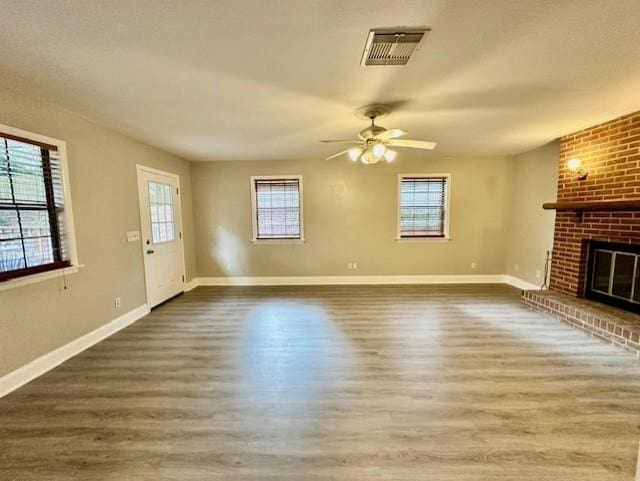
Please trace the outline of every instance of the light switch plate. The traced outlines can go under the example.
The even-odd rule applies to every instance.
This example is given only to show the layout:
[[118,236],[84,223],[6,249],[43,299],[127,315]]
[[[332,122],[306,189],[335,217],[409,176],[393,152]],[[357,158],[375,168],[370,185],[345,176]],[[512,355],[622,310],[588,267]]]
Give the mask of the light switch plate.
[[127,234],[127,241],[130,242],[135,242],[140,240],[140,235],[139,231],[135,230],[136,231],[128,231]]

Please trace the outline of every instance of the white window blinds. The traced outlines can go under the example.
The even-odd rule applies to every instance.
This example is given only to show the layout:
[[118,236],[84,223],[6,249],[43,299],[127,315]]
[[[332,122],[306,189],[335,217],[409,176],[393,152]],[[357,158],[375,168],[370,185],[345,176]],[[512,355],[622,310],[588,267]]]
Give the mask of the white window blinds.
[[56,147],[9,135],[0,133],[0,281],[64,267],[69,265],[68,244],[65,234],[64,215],[64,201],[61,163]]
[[257,240],[280,239],[301,239],[301,218],[300,181],[296,178],[284,178],[282,179],[253,179],[254,197],[255,204],[254,208],[255,218],[255,236]]
[[400,178],[400,207],[399,232],[400,238],[445,237],[448,211],[447,201],[448,177],[428,177],[408,176]]

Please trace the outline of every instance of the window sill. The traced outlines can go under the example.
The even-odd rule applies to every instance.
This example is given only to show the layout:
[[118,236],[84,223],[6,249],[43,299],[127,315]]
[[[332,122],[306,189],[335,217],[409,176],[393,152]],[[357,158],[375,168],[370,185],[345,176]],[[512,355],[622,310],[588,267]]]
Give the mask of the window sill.
[[64,274],[65,276],[77,273],[85,265],[75,265],[31,275],[8,280],[0,283],[0,291],[6,290],[40,282],[50,279],[59,278]]
[[435,242],[448,242],[452,240],[450,237],[416,237],[414,238],[396,238],[396,242],[407,242],[412,243],[419,242],[417,243],[424,242],[430,243]]
[[252,239],[252,244],[301,244],[305,243],[305,239]]

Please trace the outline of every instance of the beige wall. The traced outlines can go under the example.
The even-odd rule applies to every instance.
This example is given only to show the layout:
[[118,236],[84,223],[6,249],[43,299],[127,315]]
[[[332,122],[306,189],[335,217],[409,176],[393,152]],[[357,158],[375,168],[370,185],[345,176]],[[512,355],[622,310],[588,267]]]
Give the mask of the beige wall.
[[[65,111],[0,88],[0,123],[23,129],[66,141],[79,260],[85,267],[67,278],[68,290],[62,290],[62,279],[53,279],[26,286],[0,291],[0,376],[92,330],[124,313],[145,303],[143,263],[140,243],[126,243],[126,231],[140,229],[135,165],[139,163],[179,174],[181,178],[187,277],[193,278],[196,270],[193,241],[190,164],[177,157],[129,139]],[[118,309],[113,308],[116,295],[122,298],[122,306]]]
[[[459,158],[444,160],[430,154],[420,159],[401,154],[395,163],[370,166],[352,163],[346,157],[330,160],[213,162],[192,164],[193,191],[195,212],[197,268],[198,276],[281,276],[360,275],[480,274],[504,274],[504,229],[507,207],[508,158]],[[250,191],[250,175],[302,174],[304,186],[304,217],[306,242],[302,244],[252,244]],[[450,221],[451,241],[396,241],[397,205],[397,177],[398,173],[451,173],[451,214]],[[347,270],[348,261],[358,262],[358,270]],[[471,268],[472,261],[477,263],[476,269]]]
[[559,142],[555,141],[544,146],[526,153],[514,156],[510,165],[511,173],[508,220],[506,230],[505,273],[540,286],[544,278],[536,276],[538,270],[543,277],[546,251],[552,249],[554,228],[555,211],[542,210],[542,203],[556,200],[557,182],[557,173],[559,154]]
[[[63,110],[0,88],[0,123],[64,140],[67,145],[79,261],[86,266],[67,278],[67,291],[59,278],[0,292],[0,376],[62,345],[145,303],[143,260],[139,243],[126,243],[126,230],[140,230],[135,164],[143,164],[181,175],[187,278],[218,276],[292,276],[470,274],[510,274],[538,284],[535,271],[543,268],[545,250],[552,247],[553,213],[540,210],[541,203],[555,198],[558,145],[554,143],[513,158],[464,158],[444,159],[430,153],[420,158],[402,153],[395,163],[367,166],[350,162],[345,158],[330,160],[218,162],[190,164],[183,159],[130,139]],[[301,174],[304,184],[305,244],[252,244],[250,175]],[[451,173],[450,241],[396,241],[397,215],[397,182],[399,173]],[[358,262],[358,270],[347,270],[349,261]],[[120,295],[122,307],[115,310],[113,300]]]

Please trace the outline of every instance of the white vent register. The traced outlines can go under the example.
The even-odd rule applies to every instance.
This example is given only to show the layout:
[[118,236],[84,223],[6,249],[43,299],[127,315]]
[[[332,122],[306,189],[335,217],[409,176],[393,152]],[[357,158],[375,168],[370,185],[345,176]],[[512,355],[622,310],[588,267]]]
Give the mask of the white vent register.
[[376,65],[406,65],[424,37],[430,30],[426,28],[398,28],[394,29],[370,29],[361,62],[361,66]]

